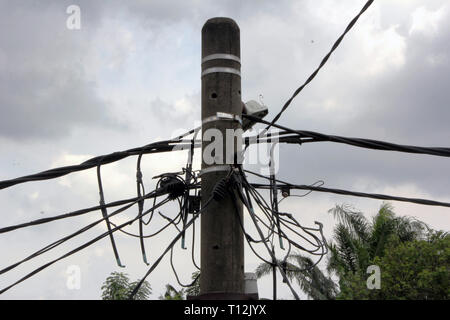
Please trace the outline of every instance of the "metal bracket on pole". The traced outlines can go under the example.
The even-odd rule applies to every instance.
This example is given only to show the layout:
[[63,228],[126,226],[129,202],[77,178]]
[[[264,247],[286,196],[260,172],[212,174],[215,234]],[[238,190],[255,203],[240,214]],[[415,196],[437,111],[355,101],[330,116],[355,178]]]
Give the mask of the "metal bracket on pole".
[[202,59],[202,64],[208,61],[213,60],[221,59],[226,60],[230,60],[238,62],[239,64],[241,63],[240,58],[234,55],[230,54],[220,53],[215,53],[217,54],[212,54],[207,56]]
[[228,172],[231,170],[231,166],[229,165],[216,165],[203,169],[199,172],[199,176],[203,175],[203,174],[211,172],[224,171]]
[[215,116],[211,116],[206,118],[202,120],[202,124],[204,124],[210,122],[222,120],[229,121],[236,121],[240,123],[242,126],[242,117],[238,115],[222,112],[217,112]]
[[[237,56],[231,54],[221,53],[214,53],[216,54],[211,54],[207,56],[202,59],[202,64],[209,61],[214,60],[226,60],[233,61],[239,63],[239,66],[241,63],[240,58]],[[216,66],[208,68],[202,71],[201,76],[202,77],[205,75],[212,73],[229,73],[241,76],[240,70],[239,70],[235,68],[222,66]]]
[[208,74],[213,73],[229,73],[237,75],[240,77],[241,75],[240,71],[234,68],[228,67],[212,67],[207,69],[206,68],[203,72],[202,70],[201,77],[202,77]]

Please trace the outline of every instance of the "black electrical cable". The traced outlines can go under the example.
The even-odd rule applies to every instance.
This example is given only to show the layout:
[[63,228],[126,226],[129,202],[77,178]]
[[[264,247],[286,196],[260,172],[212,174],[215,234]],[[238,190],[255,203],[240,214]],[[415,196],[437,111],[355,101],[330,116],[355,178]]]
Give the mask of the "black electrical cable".
[[[182,234],[181,231],[172,241],[162,254],[153,264],[149,269],[144,276],[135,287],[128,298],[128,299],[132,300],[135,295],[145,280],[152,271],[156,268],[167,253],[176,243],[180,238],[181,238]],[[211,198],[207,200],[201,210],[195,214],[193,216],[191,219],[186,225],[183,230],[184,231],[196,220],[204,209],[208,206],[212,199],[212,196]]]
[[171,140],[180,140],[185,137],[192,134],[201,129],[201,126],[198,127],[193,129],[192,129],[181,135],[180,135],[173,139]]
[[[316,266],[322,259],[326,254],[328,251],[326,245],[324,236],[322,230],[322,226],[319,222],[320,227],[319,230],[321,234],[321,236],[324,242],[322,243],[315,235],[308,233],[314,237],[320,246],[321,243],[322,245],[317,249],[313,251],[304,248],[297,244],[288,237],[283,233],[283,238],[284,238],[288,241],[289,247],[288,251],[285,256],[283,260],[284,261],[287,259],[291,250],[291,244],[302,250],[314,255],[320,255],[320,258],[309,268],[307,268],[300,271],[307,271]],[[273,254],[272,261],[273,262],[270,262],[264,259],[261,259],[265,262],[273,266],[274,256]],[[246,191],[251,190],[251,186],[250,186],[247,181],[247,186]],[[321,248],[322,249],[322,253],[316,253],[314,252],[319,249]],[[283,268],[283,270],[288,271],[299,271],[297,270],[292,270],[285,268]],[[297,221],[297,225],[303,229],[305,228],[300,225]],[[245,176],[243,176],[244,181],[245,180]],[[253,197],[255,197],[254,194]]]
[[[71,234],[60,239],[50,244],[28,256],[24,259],[5,268],[0,271],[0,275],[14,268],[23,263],[44,253],[49,251],[74,237],[87,231],[93,227],[104,221],[104,219],[102,218],[96,221],[95,221]],[[108,217],[112,217],[132,207],[136,203],[131,203],[120,208],[109,214]],[[155,206],[158,207],[168,202],[170,200],[166,199]],[[110,223],[115,227],[117,226],[113,223]],[[123,231],[120,228],[119,231]]]
[[[182,208],[182,204],[180,200],[178,199],[179,208],[179,212],[176,217],[172,219],[166,216],[159,211],[158,210],[159,215],[165,219],[169,222],[169,225],[174,225],[174,227],[178,230],[180,229],[176,226],[181,222],[182,218],[182,216],[181,212]],[[178,221],[175,220],[179,219],[178,220]]]
[[[273,251],[271,255],[272,259],[272,263],[267,260],[266,260],[256,253],[256,252],[253,248],[249,242],[250,246],[255,255],[261,260],[266,263],[270,265],[273,265],[273,261],[276,261],[274,252]],[[288,251],[285,256],[284,260],[287,258],[291,250],[291,243],[295,242],[291,241],[284,233],[280,235],[287,240],[289,245]],[[246,183],[246,187],[245,189],[247,193],[251,187],[248,183],[247,181]],[[253,212],[254,216],[251,217],[255,222],[255,219],[253,219],[257,217],[254,211]],[[259,201],[255,196],[253,193],[254,200],[258,202]],[[245,202],[245,201],[240,194],[241,201]],[[266,247],[267,250],[268,248],[265,242],[263,243]],[[284,281],[288,283],[288,279],[284,279],[286,280]],[[241,177],[245,180],[245,176]],[[261,207],[262,211],[263,210],[265,208]],[[257,224],[256,225],[257,229],[259,228]],[[242,185],[240,185],[240,188],[242,188]],[[249,212],[250,214],[250,210],[248,210]],[[275,233],[277,232],[273,230]],[[248,199],[250,199],[249,196]],[[269,253],[270,255],[270,250]]]
[[[47,252],[56,247],[76,236],[87,231],[96,225],[104,221],[104,217],[82,228],[71,234],[53,242],[46,246],[33,253],[25,258],[11,265],[0,270],[0,275],[11,270],[23,263],[44,253]],[[134,203],[130,203],[114,211],[113,213],[109,214],[109,217],[113,216],[126,210],[134,205]]]
[[[169,226],[170,224],[172,225],[178,230],[176,231],[180,231],[180,228],[178,228],[178,222],[179,224],[182,220],[182,206],[180,206],[180,210],[179,213],[175,219],[171,219],[168,217],[164,215],[160,212],[158,213],[169,222]],[[176,222],[175,221],[177,217],[179,220],[180,221]]]
[[[271,225],[270,229],[273,230],[275,225],[276,219],[276,217],[280,214],[272,209],[271,209],[262,196],[262,195],[257,192],[255,188],[254,188],[250,185],[247,186],[255,201],[258,205],[260,208],[270,220],[271,221]],[[278,232],[273,232],[275,233],[279,235],[279,236],[284,234],[282,233],[280,229]],[[268,226],[264,224],[264,222],[260,220],[266,228],[270,228]],[[269,213],[269,211],[272,215],[271,217]]]
[[[148,225],[151,221],[154,215],[154,211],[152,211],[149,218],[147,222],[143,221],[141,222],[145,225]],[[159,179],[156,184],[155,190],[156,188],[157,190],[160,186],[161,179]],[[153,200],[153,206],[156,202],[157,197],[156,196]]]
[[[151,153],[172,151],[176,146],[179,150],[180,145],[173,146],[169,144],[180,143],[182,138],[195,132],[195,135],[190,144],[190,153],[193,154],[194,143],[196,134],[198,129],[194,129],[175,139],[158,142],[140,148],[136,148],[90,159],[77,166],[68,166],[49,170],[36,174],[9,180],[0,181],[0,189],[6,188],[19,183],[56,178],[72,172],[88,169],[97,166],[97,172],[99,184],[100,196],[100,208],[104,217],[100,221],[106,220],[108,231],[99,237],[95,238],[93,242],[88,243],[68,253],[70,255],[84,248],[99,240],[109,234],[117,260],[120,266],[120,261],[112,234],[114,231],[121,230],[124,226],[132,224],[138,218],[140,222],[140,232],[139,236],[141,243],[141,249],[146,263],[145,250],[143,244],[142,219],[143,203],[146,198],[141,196],[141,186],[144,194],[146,193],[140,176],[137,180],[139,213],[137,217],[119,226],[114,225],[114,229],[111,228],[106,209],[107,207],[104,202],[104,197],[101,183],[100,170],[101,165],[120,160],[131,155],[139,155],[138,164],[140,161],[143,153]],[[367,2],[366,6],[362,9],[358,16],[355,17],[341,36],[336,42],[331,50],[323,60],[321,64],[305,83],[304,85],[297,90],[266,130],[275,123],[297,94],[311,81],[326,62],[331,54],[337,47],[345,35],[352,27],[359,17],[370,5],[374,0]],[[249,211],[261,237],[261,241],[266,245],[266,239],[263,235],[257,223],[258,220],[265,224],[255,213],[251,204],[249,189],[250,185],[247,181],[246,191],[247,195],[247,208],[252,208]],[[191,223],[195,223],[195,220],[203,209],[203,207],[187,224],[187,200],[186,198],[181,209],[185,211],[180,216],[183,221],[183,229],[177,237],[181,236],[184,240],[184,233]],[[286,133],[280,133],[280,138],[281,142],[294,143],[300,144],[304,142],[321,141],[316,137],[306,137],[310,139],[304,139],[298,136],[282,136]],[[278,218],[278,215],[269,216],[262,204],[258,200],[258,204],[266,216],[269,220],[270,227],[265,225],[269,230],[269,235],[274,235],[274,217],[276,218],[278,227],[278,233],[281,241],[282,237]],[[52,219],[40,219],[32,223],[37,224],[64,218],[61,215]],[[37,269],[27,276],[30,276],[42,270],[51,264],[65,257],[65,255],[56,260]],[[26,276],[11,286],[1,291],[2,293],[27,278]],[[256,142],[271,142],[270,138],[263,140],[259,140]],[[220,188],[216,190],[216,199],[221,193]],[[153,216],[154,207],[144,213],[146,214],[151,211]],[[11,231],[12,229],[3,228],[4,232]],[[79,210],[77,215],[82,214],[83,210]],[[125,206],[126,208],[131,207],[134,203]],[[174,224],[174,219],[167,225]],[[186,179],[186,184],[189,184],[190,180]],[[115,211],[112,215],[119,212],[120,209]],[[172,257],[173,244],[171,247],[171,255]],[[189,188],[184,195],[189,194]],[[146,276],[152,271],[151,267]],[[294,290],[293,295],[297,297]],[[154,204],[157,198],[154,197]],[[138,290],[138,285],[134,290]],[[137,172],[140,173],[140,167]],[[155,263],[152,267],[156,267]],[[76,216],[74,214],[69,216]],[[286,281],[286,276],[284,275]]]
[[[242,178],[246,183],[248,189],[253,196],[256,202],[262,211],[268,211],[272,213],[272,215],[285,215],[294,222],[292,224],[298,227],[308,234],[314,239],[315,239],[319,246],[323,243],[313,234],[308,230],[317,231],[322,231],[322,224],[318,222],[315,223],[321,226],[317,229],[313,228],[304,227],[296,221],[291,214],[286,214],[279,212],[277,212],[270,208],[263,198],[252,185],[250,185],[246,179],[245,174]],[[308,242],[314,246],[316,245],[300,234],[296,233],[301,237]],[[301,247],[297,247],[311,253],[315,251],[310,251]],[[284,224],[285,219],[280,219],[283,221],[283,226]],[[326,239],[322,235],[322,240]],[[289,238],[288,241],[292,241]],[[271,179],[266,177],[265,177],[267,179]]]
[[[251,243],[257,243],[257,241],[252,238],[246,231],[244,227],[243,221],[238,213],[239,212],[237,203],[237,198],[235,194],[233,192],[229,191],[231,195],[233,200],[232,202],[234,206],[236,215],[237,215],[240,227],[244,235],[244,237],[251,250],[255,255],[257,258],[266,263],[270,264],[270,262],[265,259],[260,255],[258,253],[252,245]],[[242,199],[240,194],[238,192],[238,195],[243,203],[243,199]],[[239,186],[238,184],[238,188],[241,188],[240,184]]]
[[[314,191],[310,190],[303,194],[299,195],[289,195],[282,198],[278,201],[278,204],[280,204],[283,200],[288,198],[291,197],[296,197],[301,198],[306,196],[312,193]],[[320,187],[324,185],[326,183],[322,180],[319,180],[310,185],[312,186],[316,186]]]
[[[280,228],[278,233],[273,228],[273,224],[269,227],[263,223],[264,226],[269,229],[275,234],[277,234],[281,237],[286,239],[291,247],[291,243],[292,244],[299,249],[315,255],[319,255],[315,252],[320,249],[321,249],[322,243],[316,236],[308,231],[313,229],[311,228],[306,228],[302,226],[294,219],[290,217],[292,219],[296,222],[294,225],[302,229],[306,233],[310,235],[318,243],[318,247],[308,239],[302,235],[291,228],[287,226],[288,228],[303,239],[305,240],[315,247],[317,248],[313,250],[307,249],[299,244],[291,240]],[[274,216],[278,216],[280,213],[274,211],[269,208],[266,202],[265,206],[258,197],[261,197],[257,191],[250,186],[248,187],[256,202],[263,212],[267,210],[271,211]],[[285,225],[284,220],[281,224]],[[286,253],[286,258],[288,254],[289,256],[289,253]],[[261,199],[265,202],[263,198]],[[290,252],[290,248],[289,251]]]
[[[12,284],[0,290],[0,294],[2,294],[10,289],[15,286],[24,281],[43,270],[53,264],[85,248],[102,239],[112,233],[125,226],[130,224],[140,218],[138,216],[116,227],[111,229],[111,231],[104,232],[104,233],[76,248],[63,255],[58,258],[51,261],[37,268],[32,271]],[[161,201],[160,205],[162,205],[168,199]],[[151,211],[147,210],[148,211],[142,214],[144,215]],[[102,219],[100,222],[104,220]]]
[[[269,226],[260,218],[256,215],[256,219],[260,221],[269,231],[269,235],[268,236],[264,241],[268,238],[272,236],[274,233],[279,235],[275,230],[274,228],[276,224],[276,217],[273,217],[275,216],[268,213],[272,210],[267,210],[268,207],[267,204],[262,196],[254,190],[253,189],[250,191],[261,210],[262,211],[269,222]],[[261,207],[260,202],[262,202],[266,203],[266,206],[262,206]]]
[[195,221],[192,226],[192,240],[191,255],[192,261],[194,266],[199,270],[201,270],[201,269],[198,265],[195,260]]
[[[103,188],[102,184],[101,171],[101,167],[99,164],[97,167],[97,176],[98,184],[100,199],[100,205],[102,205],[101,212],[104,220],[105,220],[108,232],[109,231],[111,231],[111,227],[108,216],[107,210],[104,206],[105,204]],[[111,244],[116,261],[118,266],[123,268],[124,267],[125,267],[121,262],[117,248],[115,242],[114,237],[112,233],[109,234]]]
[[[255,218],[255,216],[247,188],[244,187],[245,192],[246,190],[247,196],[244,195],[242,191],[238,187],[237,191],[241,194],[241,198],[244,200],[244,204],[247,208],[250,215],[257,230],[261,239],[264,239],[264,236]],[[283,278],[286,282],[289,288],[294,296],[296,300],[300,300],[299,296],[298,295],[292,287],[284,271],[279,264],[277,264],[281,274]],[[274,254],[268,246],[266,242],[263,242],[268,252],[272,259],[272,261],[276,261]],[[241,176],[243,176],[242,169],[239,167],[241,174]]]
[[[120,229],[119,228],[119,232],[121,232],[127,235],[137,238],[141,238],[141,237],[145,239],[154,237],[159,234],[171,225],[174,225],[178,230],[177,223],[178,225],[181,219],[181,208],[182,206],[178,198],[179,206],[180,209],[178,214],[172,219],[166,216],[159,211],[158,212],[161,217],[168,221],[168,223],[153,233],[145,235],[136,234]],[[146,212],[150,211],[153,216],[154,210],[155,208],[156,210],[155,203],[152,208],[148,209]],[[115,224],[111,222],[112,225],[116,226]],[[180,219],[177,221],[175,220]]]
[[[63,176],[67,174],[92,168],[99,165],[103,165],[121,160],[130,156],[145,154],[165,152],[172,151],[175,147],[177,151],[180,149],[180,145],[176,145],[177,141],[175,140],[167,140],[165,141],[161,141],[149,144],[145,146],[112,153],[107,155],[98,156],[85,161],[78,165],[73,165],[56,168],[48,170],[38,173],[13,179],[0,181],[0,190],[18,184],[31,181],[37,181],[51,179]],[[184,148],[190,147],[190,144],[185,146],[181,145]]]
[[315,142],[317,139],[306,137],[302,137],[298,134],[284,131],[279,131],[275,132],[270,132],[261,137],[258,136],[258,135],[243,137],[243,144],[247,148],[249,145],[265,143],[272,143],[276,142],[279,143],[298,144],[300,145],[304,143]]
[[[310,190],[320,192],[331,193],[343,195],[348,195],[352,196],[369,198],[383,200],[391,200],[396,201],[407,202],[424,205],[435,206],[450,207],[450,203],[431,200],[418,198],[410,198],[393,196],[382,194],[367,193],[350,191],[346,190],[311,186],[305,185],[299,185],[291,184],[287,182],[277,179],[277,182],[282,183],[292,189],[306,190]],[[254,187],[262,189],[268,189],[271,187],[269,185],[259,184],[252,184]],[[254,175],[268,179],[270,179],[262,175],[247,170],[243,170]]]
[[[181,287],[189,287],[193,285],[197,279],[196,279],[190,284],[186,285],[181,283],[177,272],[173,263],[173,246],[170,251],[170,261],[171,267],[173,271],[177,281]],[[170,219],[160,213],[160,215],[169,220],[169,224],[173,224],[179,233],[183,233],[184,234],[177,226],[177,223],[174,223],[174,222],[176,218],[172,219]],[[180,217],[182,216],[183,208],[184,208],[183,205],[180,204],[180,210],[178,215],[176,215]],[[195,221],[193,224],[194,227],[195,223]]]
[[119,206],[129,203],[135,204],[141,199],[145,199],[154,197],[160,193],[160,191],[156,190],[140,198],[138,197],[115,201],[104,205],[100,205],[78,210],[63,214],[45,218],[43,218],[20,224],[0,228],[0,234],[31,226],[47,223],[67,218],[79,216],[88,213],[95,211],[100,210],[104,207],[107,208]]
[[[253,196],[255,200],[259,207],[263,210],[267,210],[272,211],[272,212],[274,216],[279,215],[279,213],[273,211],[269,208],[267,204],[264,205],[264,204],[260,202],[260,199],[258,199],[258,193],[250,186],[252,185],[248,185],[248,189]],[[313,254],[317,249],[313,250],[310,250],[293,241],[280,229],[280,234],[278,235],[283,235],[287,240],[288,242],[292,244],[299,249]],[[315,239],[319,239],[317,237],[308,231],[302,226],[299,224],[296,225],[302,229],[302,230],[310,235]],[[289,228],[289,229],[293,231],[302,238],[308,242],[312,245],[315,246],[311,241],[302,235]],[[285,225],[283,221],[282,223],[284,225]],[[277,233],[276,230],[275,233]]]
[[[136,167],[136,178],[137,196],[141,198],[141,189],[144,194],[145,194],[145,189],[142,178],[143,178],[143,175],[141,169],[142,152],[138,157]],[[142,215],[139,219],[139,235],[140,245],[142,257],[143,260],[146,265],[149,265],[147,259],[144,240],[143,235],[143,220]],[[138,202],[138,215],[141,215],[143,211],[144,205],[144,200],[142,200]]]
[[[307,252],[312,253],[313,253],[317,250],[322,247],[322,243],[317,236],[316,236],[308,231],[311,228],[306,228],[302,226],[292,217],[290,217],[294,222],[286,220],[281,217],[280,216],[280,221],[284,227],[288,228],[289,230],[293,232],[316,248],[315,250],[309,251]],[[298,227],[304,231],[304,232],[309,234],[317,243],[317,245],[313,243],[308,239],[287,225],[287,224],[291,224]],[[319,232],[319,229],[315,230]]]
[[[273,216],[278,216],[282,215],[282,213],[271,209],[259,193],[250,185],[248,187],[258,205],[263,210],[267,210],[271,212]],[[318,229],[304,227],[297,222],[290,213],[289,215],[285,214],[283,214],[289,217],[288,218],[294,221],[294,225],[298,227],[308,234],[316,240],[316,242],[320,243],[320,242],[316,236],[308,231],[309,230],[313,230],[318,231]],[[311,244],[314,245],[310,240],[306,238],[302,235],[298,233],[295,233]],[[284,223],[285,219],[280,218]]]
[[[321,241],[313,234],[308,231],[308,228],[306,228],[297,223],[290,223],[298,227],[313,238],[317,243],[318,245],[315,244],[310,240],[287,225],[286,224],[286,220],[280,217],[280,225],[282,225],[303,239],[316,248],[316,249],[312,250],[306,249],[306,248],[291,240],[281,229],[276,233],[280,236],[284,236],[282,237],[285,238],[291,243],[298,248],[309,253],[314,254],[321,246]],[[278,215],[275,212],[274,215]]]
[[[193,131],[195,131],[193,137],[191,141],[191,147],[188,152],[188,156],[187,161],[185,173],[185,185],[189,185],[192,177],[191,173],[195,147],[195,140],[199,131],[201,127],[198,127],[198,128]],[[190,190],[186,187],[184,194],[184,205],[185,203],[183,214],[182,212],[183,220],[183,226],[186,224],[188,216],[189,206],[189,198]],[[185,233],[183,233],[181,243],[181,247],[186,250],[185,243]]]
[[174,247],[172,245],[172,248],[170,250],[170,264],[173,272],[178,283],[181,287],[183,287],[187,288],[192,286],[197,280],[197,278],[194,279],[191,283],[187,284],[183,284],[180,280],[177,272],[173,262],[173,251]]
[[[279,211],[278,208],[278,191],[276,187],[275,170],[274,165],[275,167],[275,161],[273,156],[273,152],[275,147],[278,143],[274,143],[271,147],[270,152],[270,160],[269,164],[270,172],[270,185],[271,183],[270,197],[271,209],[277,212]],[[276,224],[278,229],[278,232],[281,233],[281,229],[280,225],[279,216],[277,213],[275,216],[276,220]],[[282,242],[282,238],[279,234],[279,244],[281,249],[284,250],[283,241]],[[273,238],[272,240],[272,249],[273,247]]]
[[[179,222],[175,222],[175,220],[180,218],[181,216],[180,212],[175,218],[171,219],[167,217],[160,212],[159,213],[160,215],[167,220],[168,220],[168,223],[162,227],[157,231],[151,234],[146,235],[142,235],[142,238],[144,238],[145,239],[154,237],[163,231],[168,227],[173,224],[175,225]],[[141,237],[140,235],[125,231],[126,230],[119,229],[118,231],[123,233],[127,235],[132,237],[139,238]],[[111,223],[113,226],[117,226],[115,223],[111,222]]]
[[[152,143],[142,147],[134,148],[124,151],[115,152],[107,155],[99,156],[90,159],[78,165],[73,165],[60,167],[25,176],[0,181],[0,190],[19,184],[27,182],[47,180],[57,178],[68,174],[93,168],[99,165],[103,165],[118,161],[131,156],[183,150],[189,150],[193,147],[191,139],[184,144],[182,140],[178,141],[174,139]],[[315,139],[302,139],[296,136],[280,137],[280,143],[292,143],[301,144],[307,142],[313,142]],[[259,138],[257,139],[253,139],[249,137],[244,138],[251,141],[249,142],[243,142],[247,144],[262,143],[269,142]],[[194,146],[196,148],[201,147],[201,143],[196,142]]]
[[[47,170],[37,173],[20,177],[0,181],[0,190],[22,183],[34,181],[39,181],[57,178],[68,174],[93,168],[99,165],[103,165],[118,161],[128,157],[137,155],[159,153],[183,150],[190,150],[192,147],[192,140],[183,140],[175,138],[176,139],[155,142],[144,146],[130,149],[123,151],[114,152],[109,154],[95,157],[87,160],[80,164],[76,165],[65,166]],[[286,143],[298,143],[298,144],[315,141],[310,139],[302,139],[296,136],[290,136],[286,137],[281,137],[279,142]],[[245,144],[264,143],[268,143],[266,141],[258,137],[258,138],[247,137],[243,140]],[[196,140],[194,145],[195,149],[201,147],[201,141]],[[188,132],[194,133],[195,129]],[[184,137],[185,135],[179,136]]]
[[366,3],[359,13],[353,18],[347,26],[345,30],[337,40],[336,40],[331,49],[324,57],[319,65],[313,73],[309,77],[300,87],[296,89],[292,96],[287,100],[280,111],[273,119],[264,130],[263,132],[267,131],[268,129],[276,123],[281,116],[283,112],[287,109],[293,100],[303,89],[306,86],[313,80],[320,70],[326,63],[331,55],[337,48],[345,36],[350,30],[354,25],[362,14],[370,7],[374,0],[370,0],[366,2]]
[[[450,148],[444,147],[425,147],[406,145],[402,145],[383,141],[368,139],[344,137],[340,136],[330,135],[309,131],[291,129],[274,123],[273,126],[291,133],[295,133],[302,137],[315,138],[314,142],[332,142],[346,144],[362,148],[377,150],[392,151],[402,152],[406,153],[423,154],[446,157],[450,157]],[[254,121],[259,122],[267,125],[269,122],[250,115],[242,115]]]

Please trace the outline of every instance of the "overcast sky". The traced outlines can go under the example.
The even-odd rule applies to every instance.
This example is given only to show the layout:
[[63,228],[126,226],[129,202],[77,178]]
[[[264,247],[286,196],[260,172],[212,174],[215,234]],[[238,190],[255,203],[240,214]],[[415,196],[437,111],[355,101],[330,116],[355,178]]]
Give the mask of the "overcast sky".
[[[271,119],[295,90],[311,73],[349,22],[364,5],[365,0],[333,1],[329,0],[275,1],[138,1],[0,1],[0,180],[8,179],[63,165],[78,164],[90,157],[139,146],[171,137],[200,123],[200,67],[201,27],[208,18],[219,16],[231,17],[238,23],[241,33],[242,86],[243,101],[256,100],[262,95]],[[296,98],[278,123],[295,128],[332,134],[384,140],[403,144],[449,147],[450,91],[450,6],[446,0],[376,0],[351,31],[313,82]],[[280,179],[308,185],[322,178],[327,187],[450,201],[449,161],[445,158],[366,150],[328,142],[300,146],[282,145],[279,153]],[[124,271],[134,280],[143,276],[148,268],[141,260],[138,240],[117,233],[116,240],[125,269],[117,268],[108,238],[64,260],[57,263],[2,295],[0,299],[100,299],[101,285],[111,271]],[[48,181],[28,183],[0,191],[2,227],[99,204],[95,169]],[[0,235],[1,269],[53,241],[101,217],[100,212]],[[324,223],[326,237],[331,236],[335,220],[326,212],[336,204],[347,203],[362,211],[369,219],[379,209],[381,201],[323,194],[283,200],[280,210],[292,212],[302,224],[312,226],[316,220]],[[135,157],[103,167],[106,202],[135,196]],[[0,276],[0,288],[5,287],[33,269],[105,231],[103,224],[63,246]],[[416,217],[437,229],[450,230],[449,209],[393,202],[396,214]],[[152,176],[169,171],[179,171],[186,162],[186,153],[179,152],[171,154],[143,156],[144,181],[149,191],[153,185]],[[155,300],[163,293],[166,282],[179,288],[167,258],[149,278]],[[190,250],[181,250],[178,244],[175,255],[181,278],[186,283],[195,269],[190,261]],[[147,242],[149,260],[154,262],[175,233],[171,230]],[[81,10],[81,30],[69,30],[66,25],[68,5],[77,4]],[[73,265],[80,266],[81,289],[67,289],[67,268]],[[260,296],[271,298],[271,279],[267,277],[258,282]],[[246,249],[246,272],[253,272],[259,261]],[[286,287],[280,282],[280,297],[293,298]],[[163,212],[173,214],[176,207],[168,206]],[[131,218],[137,213],[133,210],[123,215]],[[113,222],[127,221],[119,215]]]

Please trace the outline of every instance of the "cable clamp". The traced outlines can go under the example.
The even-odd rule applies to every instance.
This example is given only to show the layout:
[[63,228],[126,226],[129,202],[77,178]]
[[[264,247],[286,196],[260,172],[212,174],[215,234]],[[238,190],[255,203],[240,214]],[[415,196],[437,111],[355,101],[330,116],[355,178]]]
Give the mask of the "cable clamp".
[[237,56],[231,54],[219,53],[215,53],[217,54],[212,54],[207,56],[202,59],[202,64],[208,61],[212,60],[216,60],[220,59],[225,60],[231,60],[239,63],[240,65],[241,61],[240,58]]
[[238,69],[229,67],[210,67],[212,68],[208,68],[202,71],[201,76],[202,77],[208,74],[215,73],[228,73],[238,75],[240,78],[241,74],[240,71]]
[[215,116],[206,117],[206,118],[202,120],[202,124],[208,123],[210,122],[223,120],[228,121],[235,121],[240,123],[242,127],[242,119],[240,115],[238,115],[222,112],[217,112]]
[[222,171],[229,172],[231,168],[231,166],[229,165],[215,165],[207,168],[203,169],[199,172],[199,176],[200,176],[206,173]]

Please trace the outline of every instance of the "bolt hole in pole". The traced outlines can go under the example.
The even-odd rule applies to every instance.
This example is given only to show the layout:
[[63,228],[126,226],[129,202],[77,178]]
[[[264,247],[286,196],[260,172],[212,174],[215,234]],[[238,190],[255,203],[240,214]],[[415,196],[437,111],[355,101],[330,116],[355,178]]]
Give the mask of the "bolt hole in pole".
[[217,93],[213,92],[211,95],[212,100],[213,99],[216,99],[217,97]]

